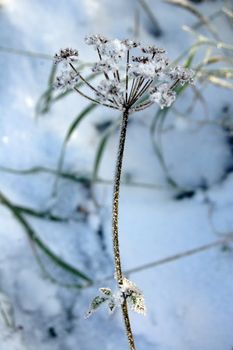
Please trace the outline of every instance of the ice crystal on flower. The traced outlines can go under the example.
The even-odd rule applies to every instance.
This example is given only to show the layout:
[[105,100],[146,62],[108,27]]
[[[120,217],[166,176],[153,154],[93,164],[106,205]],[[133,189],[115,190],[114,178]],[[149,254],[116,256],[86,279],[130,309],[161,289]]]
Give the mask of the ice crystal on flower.
[[92,66],[92,71],[95,72],[106,72],[116,70],[118,68],[116,64],[111,60],[101,60],[101,61],[94,63],[93,68]]
[[168,83],[165,83],[160,85],[157,87],[153,87],[155,88],[151,89],[151,93],[150,97],[151,101],[158,103],[162,109],[165,107],[170,107],[173,102],[175,101],[176,97],[176,92],[170,89],[170,87]]
[[130,66],[129,74],[134,77],[136,78],[139,77],[150,78],[154,78],[155,74],[155,66],[153,62],[148,62],[146,63],[138,63],[134,65]]
[[[75,87],[76,92],[93,102],[118,110],[126,110],[130,113],[139,111],[147,108],[155,102],[162,108],[171,106],[176,97],[175,89],[180,86],[193,83],[194,72],[190,69],[185,68],[181,66],[171,66],[164,49],[156,46],[142,46],[138,41],[127,39],[123,40],[115,39],[111,40],[101,35],[90,35],[85,38],[85,42],[89,45],[93,46],[97,51],[99,60],[91,66],[92,72],[102,75],[103,79],[96,86],[82,76],[75,64],[78,59],[78,51],[70,48],[62,50],[54,57],[56,63],[62,63],[69,66],[73,70],[63,72],[57,79],[55,85],[58,88],[71,88]],[[90,94],[82,92],[76,85],[79,79],[83,82]],[[138,55],[132,56],[132,49],[134,53],[143,53],[143,56]]]
[[100,53],[105,57],[106,57],[110,58],[116,62],[117,62],[125,56],[127,49],[125,43],[118,39],[113,39],[115,40],[110,40],[100,46]]
[[71,48],[67,48],[65,49],[61,49],[58,54],[57,52],[54,56],[54,60],[55,64],[62,62],[65,63],[72,63],[78,60],[79,53],[78,52],[78,51]]
[[115,79],[111,80],[102,80],[98,86],[97,87],[97,93],[96,91],[97,98],[103,101],[111,100],[115,99],[116,100],[120,103],[122,103],[123,98],[122,87],[120,83]]
[[193,80],[194,74],[193,70],[185,68],[181,66],[176,66],[170,70],[169,75],[172,80],[179,80],[180,85],[182,85],[182,86],[187,83],[192,84],[193,84]]
[[148,47],[143,47],[141,48],[142,52],[147,54],[158,55],[165,54],[166,52],[163,48],[159,48],[155,46],[146,46]]
[[131,49],[136,48],[140,46],[140,42],[135,40],[125,39],[127,40],[123,40],[122,42],[126,47],[126,48],[130,50]]
[[78,73],[72,70],[68,70],[70,71],[63,71],[60,75],[56,77],[56,81],[55,82],[54,87],[60,89],[73,89],[77,84],[79,80],[79,76]]
[[152,79],[158,77],[162,71],[166,68],[168,64],[168,60],[166,58],[159,55],[154,58],[150,58],[147,56],[138,57],[134,57],[132,58],[133,64],[130,65],[130,68],[129,73],[134,77],[141,77],[148,78]]
[[108,39],[105,37],[101,35],[97,34],[98,35],[94,35],[86,36],[85,39],[85,43],[88,45],[93,45],[97,47],[100,45],[105,43],[108,42]]

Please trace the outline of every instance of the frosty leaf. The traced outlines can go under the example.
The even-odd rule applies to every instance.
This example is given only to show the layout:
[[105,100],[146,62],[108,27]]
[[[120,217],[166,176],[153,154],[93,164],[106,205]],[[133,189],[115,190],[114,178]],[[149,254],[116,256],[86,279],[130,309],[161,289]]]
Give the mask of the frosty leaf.
[[122,292],[118,290],[116,293],[113,293],[111,289],[106,287],[103,287],[99,289],[99,290],[102,295],[95,297],[92,302],[87,313],[86,312],[85,318],[87,318],[91,316],[103,303],[107,302],[107,306],[111,314],[118,306],[119,308],[122,303],[123,299]]
[[145,315],[146,313],[146,309],[144,297],[141,293],[132,292],[132,293],[128,298],[129,304],[130,302],[131,309],[137,313]]
[[102,287],[104,288],[100,288],[99,291],[103,294],[107,296],[112,296],[112,292],[110,288]]
[[123,284],[121,288],[121,290],[123,294],[129,303],[132,310],[138,313],[146,315],[146,309],[144,297],[140,289],[132,282],[124,277],[123,280]]
[[98,296],[96,297],[92,300],[92,301],[88,311],[87,312],[85,316],[85,318],[87,318],[91,316],[107,299],[108,301],[108,298],[99,296]]

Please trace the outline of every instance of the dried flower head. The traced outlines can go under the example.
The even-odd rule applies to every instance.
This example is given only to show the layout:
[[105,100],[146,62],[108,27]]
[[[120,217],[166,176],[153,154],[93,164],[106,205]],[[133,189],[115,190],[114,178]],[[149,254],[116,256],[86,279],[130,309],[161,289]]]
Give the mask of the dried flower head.
[[113,39],[115,40],[110,40],[100,46],[99,50],[101,55],[105,57],[106,58],[112,59],[115,62],[119,62],[120,60],[120,59],[124,58],[127,50],[127,48],[126,44],[122,41],[118,39]]
[[105,37],[101,35],[97,34],[98,35],[94,35],[86,36],[85,39],[85,43],[88,45],[93,45],[97,47],[108,42],[108,39]]
[[54,56],[54,60],[55,64],[62,62],[65,63],[72,63],[78,60],[79,53],[77,52],[79,51],[69,48],[65,48],[67,49],[61,49],[58,54],[57,52]]
[[159,48],[155,46],[148,46],[146,47],[142,47],[141,49],[143,53],[155,55],[159,55],[166,54],[166,52],[163,48]]
[[75,71],[71,70],[67,71],[62,71],[60,75],[56,77],[54,87],[58,89],[62,89],[65,90],[74,88],[77,84],[79,80],[79,76]]
[[124,43],[127,48],[127,49],[131,50],[130,49],[136,48],[140,46],[140,42],[135,40],[126,39],[122,41],[123,45]]
[[104,101],[109,101],[111,102],[115,100],[115,104],[116,103],[120,106],[123,102],[123,93],[121,84],[117,81],[119,80],[114,79],[110,80],[102,80],[98,86],[97,87],[96,95],[99,100]]
[[110,60],[101,60],[101,61],[94,63],[93,68],[92,66],[92,71],[95,72],[104,72],[106,73],[110,71],[114,71],[118,68],[117,67],[116,63]]
[[193,78],[194,74],[193,70],[185,68],[181,66],[177,66],[175,67],[170,69],[169,74],[170,78],[173,80],[178,80],[180,85],[182,86],[187,83],[192,84],[193,84]]
[[150,97],[151,101],[158,103],[162,109],[165,107],[170,107],[173,102],[175,101],[176,97],[176,92],[170,89],[169,84],[165,83],[151,89]]
[[[55,63],[62,62],[70,66],[73,72],[63,73],[58,77],[55,85],[59,88],[62,87],[73,88],[80,94],[93,102],[118,110],[127,110],[129,113],[139,111],[156,103],[162,108],[171,106],[176,97],[175,89],[180,85],[189,84],[193,82],[194,71],[180,66],[171,66],[164,49],[153,46],[141,47],[139,42],[132,40],[109,39],[101,35],[92,35],[85,38],[86,43],[93,46],[97,51],[99,61],[93,64],[92,71],[97,74],[103,74],[103,80],[95,86],[83,77],[79,69],[73,65],[78,59],[78,51],[71,49],[60,50],[55,56]],[[80,78],[93,95],[85,94],[75,85]],[[143,57],[139,54],[143,51]],[[135,55],[138,51],[139,55]]]

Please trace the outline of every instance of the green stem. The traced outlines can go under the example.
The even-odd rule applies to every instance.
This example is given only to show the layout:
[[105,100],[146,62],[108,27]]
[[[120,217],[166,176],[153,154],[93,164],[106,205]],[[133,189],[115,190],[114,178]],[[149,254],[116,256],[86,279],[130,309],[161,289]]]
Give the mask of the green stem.
[[[120,289],[123,284],[123,277],[122,272],[120,252],[119,241],[118,227],[119,211],[119,201],[120,185],[122,166],[123,157],[125,144],[128,121],[129,113],[128,109],[125,109],[123,113],[121,126],[116,165],[114,181],[113,195],[112,218],[112,224],[113,246],[115,266],[115,275]],[[134,338],[132,333],[128,311],[127,302],[125,299],[121,307],[127,336],[130,350],[135,350]]]

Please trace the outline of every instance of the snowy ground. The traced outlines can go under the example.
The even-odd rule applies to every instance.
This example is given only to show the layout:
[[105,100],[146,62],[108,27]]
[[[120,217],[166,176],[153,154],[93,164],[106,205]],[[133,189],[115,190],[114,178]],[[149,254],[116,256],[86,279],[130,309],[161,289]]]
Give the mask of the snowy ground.
[[[233,119],[232,91],[207,85],[202,88],[205,104],[197,102],[194,109],[186,116],[186,110],[193,96],[190,89],[176,103],[176,110],[169,114],[165,130],[162,135],[162,147],[169,173],[179,186],[179,191],[168,185],[165,174],[154,152],[149,132],[149,126],[156,111],[155,107],[132,117],[129,127],[124,164],[123,179],[154,186],[122,186],[120,209],[120,238],[123,266],[128,275],[144,291],[148,312],[146,317],[130,314],[138,350],[231,350],[233,346],[233,281],[232,277],[233,259],[232,243],[223,240],[232,238],[233,228],[233,175],[232,170],[233,160],[232,137],[218,122]],[[55,222],[26,215],[25,217],[46,245],[67,262],[98,282],[94,286],[82,289],[64,287],[80,281],[57,266],[43,253],[37,251],[20,224],[4,204],[0,207],[0,350],[59,350],[128,349],[120,314],[109,315],[104,308],[87,320],[82,317],[101,286],[114,287],[114,280],[105,278],[113,274],[111,231],[111,184],[97,184],[93,188],[65,179],[59,179],[56,200],[50,201],[55,177],[50,173],[20,175],[0,172],[0,192],[15,204],[41,211],[52,208],[52,213],[70,219],[63,222]],[[1,67],[0,90],[1,94],[0,115],[0,166],[21,170],[39,166],[56,169],[63,138],[71,122],[86,105],[86,101],[73,94],[54,104],[49,112],[35,119],[35,105],[46,88],[52,62],[49,57],[61,47],[72,46],[79,49],[83,59],[95,60],[94,53],[83,42],[83,37],[90,33],[102,33],[112,37],[130,37],[137,33],[140,39],[166,48],[170,57],[175,58],[194,42],[193,36],[181,30],[182,24],[193,25],[198,19],[185,11],[159,1],[148,1],[160,24],[162,35],[155,39],[152,23],[135,0],[113,2],[109,0],[6,0],[0,2],[0,61]],[[96,149],[102,134],[96,126],[117,117],[117,113],[98,107],[80,125],[68,145],[63,170],[72,173],[91,173]],[[99,174],[102,179],[112,180],[118,135],[116,131],[109,140],[101,165]],[[231,23],[221,16],[215,21],[222,39],[230,43],[232,32]],[[224,1],[208,1],[197,8],[207,15],[216,12]],[[48,272],[59,281],[55,283],[48,278]],[[100,206],[96,210],[92,193]],[[141,15],[136,29],[138,9]],[[38,258],[46,268],[46,273],[41,267]],[[5,48],[20,50],[15,53]],[[24,50],[36,55],[23,54]],[[80,207],[88,213],[80,213]]]

